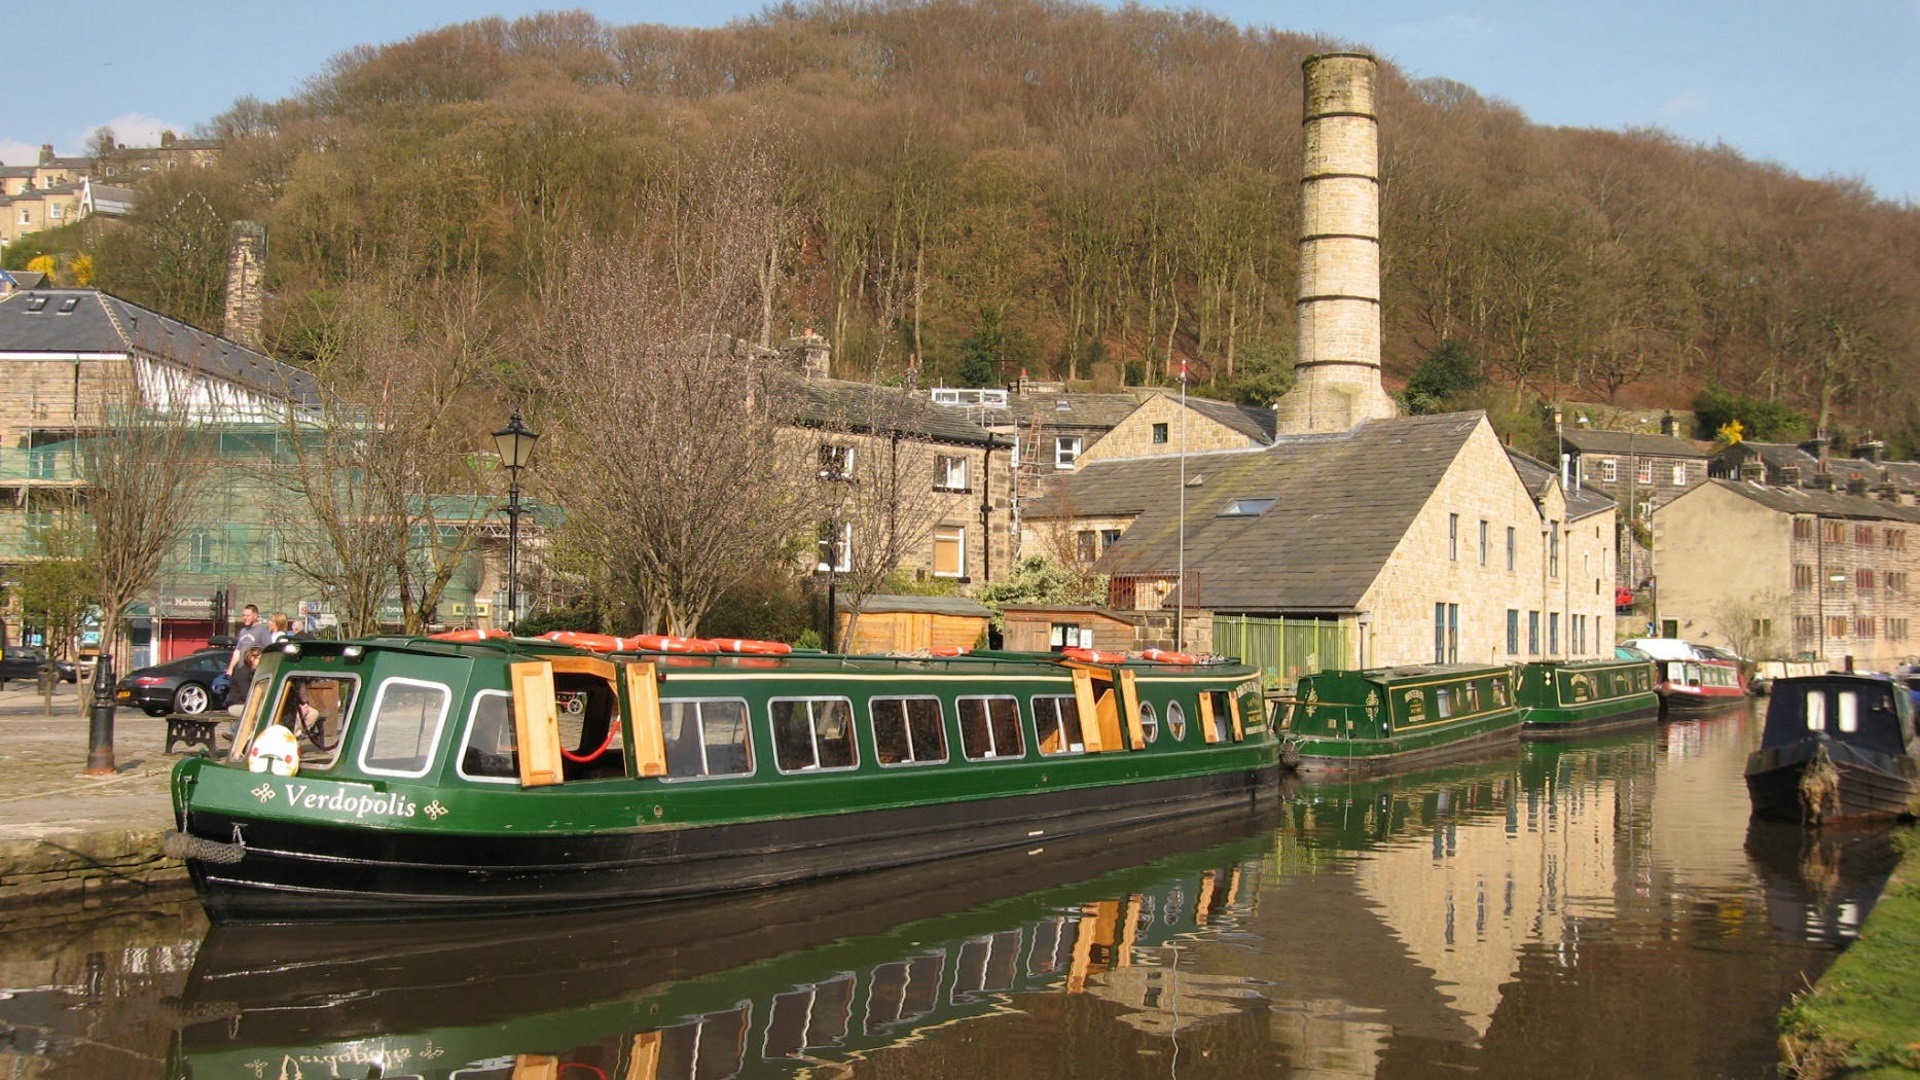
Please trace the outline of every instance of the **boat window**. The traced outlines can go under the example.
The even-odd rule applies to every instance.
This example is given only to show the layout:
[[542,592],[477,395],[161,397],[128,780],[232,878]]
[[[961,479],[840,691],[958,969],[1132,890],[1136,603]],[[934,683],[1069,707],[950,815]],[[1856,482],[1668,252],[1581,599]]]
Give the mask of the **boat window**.
[[1824,694],[1817,691],[1806,695],[1805,699],[1806,721],[1806,728],[1811,731],[1823,731],[1826,727],[1826,700]]
[[1449,688],[1445,687],[1436,688],[1437,716],[1441,718],[1452,716],[1451,698]]
[[518,783],[519,773],[510,695],[500,691],[482,691],[476,695],[462,743],[464,747],[457,771],[463,778],[485,782]]
[[1017,700],[1011,696],[961,698],[957,702],[964,755],[969,760],[1023,757],[1024,753]]
[[1855,691],[1843,691],[1837,695],[1837,704],[1836,717],[1838,730],[1843,733],[1852,733],[1859,730],[1859,697]]
[[[327,769],[336,763],[348,719],[351,715],[358,684],[357,679],[331,675],[312,675],[296,673],[286,679],[275,707],[265,714],[267,723],[277,723],[292,730],[299,739],[301,769]],[[245,753],[238,744],[235,750]]]
[[[620,729],[617,699],[612,681],[600,672],[560,670],[557,661],[554,676],[554,697],[559,738],[562,749],[564,778],[570,780],[623,777],[627,774],[625,751]],[[602,662],[588,661],[598,667]]]
[[430,766],[451,699],[450,691],[443,685],[395,677],[381,683],[372,712],[367,735],[362,745],[359,762],[361,769],[370,774],[414,777],[423,776]]
[[1186,730],[1186,720],[1183,707],[1176,701],[1170,701],[1166,707],[1166,720],[1169,733],[1174,740],[1184,741]]
[[769,705],[777,768],[783,772],[823,769],[843,769],[855,766],[851,702],[845,698],[818,698],[814,699],[774,699]]
[[1140,705],[1138,715],[1145,742],[1151,744],[1157,741],[1159,730],[1158,718],[1154,706],[1149,702],[1142,701]]
[[943,716],[940,701],[933,697],[895,697],[870,699],[869,708],[877,759],[883,765],[943,762],[949,758],[945,742]]
[[1085,748],[1076,699],[1071,696],[1035,696],[1031,703],[1040,751],[1044,755],[1052,755],[1084,752]]
[[746,703],[739,699],[664,700],[661,705],[668,778],[682,778],[750,774],[753,770],[751,748],[749,744]]
[[1210,725],[1210,735],[1208,741],[1217,743],[1238,740],[1243,736],[1235,730],[1232,696],[1225,691],[1204,691],[1202,698],[1203,712]]

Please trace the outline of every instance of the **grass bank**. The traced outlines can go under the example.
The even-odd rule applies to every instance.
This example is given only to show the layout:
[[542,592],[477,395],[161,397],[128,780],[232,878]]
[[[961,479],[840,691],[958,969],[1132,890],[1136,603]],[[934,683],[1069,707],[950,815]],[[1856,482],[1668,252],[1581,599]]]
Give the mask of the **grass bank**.
[[1787,1067],[1803,1080],[1845,1077],[1849,1080],[1885,1080],[1920,1077],[1920,829],[1907,828],[1899,838],[1904,856],[1870,915],[1859,939],[1846,950],[1813,989],[1799,998],[1782,1015],[1782,1048]]

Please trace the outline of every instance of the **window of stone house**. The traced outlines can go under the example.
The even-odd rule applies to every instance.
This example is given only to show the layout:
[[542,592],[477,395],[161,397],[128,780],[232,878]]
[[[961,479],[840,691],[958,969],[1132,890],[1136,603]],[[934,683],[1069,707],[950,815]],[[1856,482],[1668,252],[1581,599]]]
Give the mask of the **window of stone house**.
[[1478,539],[1479,543],[1479,564],[1483,567],[1488,566],[1489,552],[1489,522],[1483,518],[1479,523]]
[[834,481],[850,481],[853,477],[854,446],[834,444],[825,444],[819,447],[819,458],[818,479]]
[[1862,525],[1855,525],[1853,532],[1854,543],[1858,546],[1865,547],[1873,546],[1876,532],[1872,526]]
[[852,523],[844,523],[822,522],[819,530],[816,572],[848,572],[852,566]]
[[1169,425],[1163,422],[1151,424],[1151,439],[1154,444],[1166,444],[1169,440]]
[[1637,463],[1635,469],[1636,482],[1645,485],[1651,485],[1653,481],[1653,465],[1651,461],[1642,460]]
[[1673,486],[1680,487],[1686,486],[1688,482],[1688,465],[1683,462],[1672,465],[1671,480]]
[[1855,572],[1855,583],[1857,590],[1868,591],[1875,589],[1875,571],[1870,568],[1858,568]]
[[1909,637],[1909,622],[1907,618],[1895,617],[1888,617],[1887,622],[1887,636],[1890,640],[1903,641]]
[[1111,528],[1100,530],[1100,550],[1103,552],[1119,541],[1123,530]]
[[1516,527],[1509,526],[1506,531],[1506,570],[1511,571],[1516,569],[1517,550]]
[[1600,460],[1601,478],[1604,482],[1615,482],[1618,477],[1618,461],[1613,458],[1604,458]]
[[1793,539],[1798,540],[1812,540],[1814,536],[1814,522],[1812,518],[1798,517],[1793,520]]
[[936,458],[934,486],[936,490],[951,492],[964,492],[969,491],[968,460],[963,457],[942,455]]
[[1075,556],[1078,562],[1090,563],[1096,560],[1098,556],[1098,534],[1093,530],[1078,530],[1075,536]]
[[1846,528],[1845,523],[1836,521],[1827,521],[1822,523],[1822,534],[1825,541],[1831,543],[1843,543],[1846,538]]
[[1891,551],[1906,551],[1906,534],[1903,529],[1887,528],[1884,533],[1884,546]]
[[1078,436],[1055,436],[1055,468],[1062,470],[1072,470],[1082,450],[1082,439]]
[[1903,571],[1887,571],[1884,576],[1884,587],[1888,593],[1905,593],[1907,589],[1907,573]]
[[933,572],[936,577],[964,578],[966,572],[965,563],[965,548],[966,530],[964,526],[941,524],[934,529]]
[[1808,564],[1795,564],[1792,569],[1792,586],[1795,591],[1811,591],[1814,586],[1814,567]]

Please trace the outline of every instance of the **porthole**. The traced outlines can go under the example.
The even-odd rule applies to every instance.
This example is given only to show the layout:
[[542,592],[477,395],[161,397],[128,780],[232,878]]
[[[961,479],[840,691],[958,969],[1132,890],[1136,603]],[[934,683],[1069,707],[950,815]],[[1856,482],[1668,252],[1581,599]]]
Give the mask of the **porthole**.
[[1169,733],[1177,741],[1184,741],[1187,726],[1183,708],[1178,702],[1169,702],[1166,707],[1166,720]]

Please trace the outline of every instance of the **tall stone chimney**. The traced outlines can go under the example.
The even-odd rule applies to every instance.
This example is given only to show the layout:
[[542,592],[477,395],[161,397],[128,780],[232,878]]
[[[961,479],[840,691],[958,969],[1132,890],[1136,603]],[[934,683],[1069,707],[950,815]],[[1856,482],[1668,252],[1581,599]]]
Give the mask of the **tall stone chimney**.
[[264,265],[267,253],[266,228],[263,222],[242,220],[235,223],[232,231],[225,291],[225,305],[222,334],[228,340],[256,349],[260,347],[264,297],[263,281]]
[[1361,53],[1328,53],[1304,61],[1304,149],[1295,384],[1275,406],[1279,433],[1344,432],[1366,420],[1392,417],[1398,411],[1381,384],[1381,333],[1378,150],[1378,124],[1374,109],[1375,59]]

